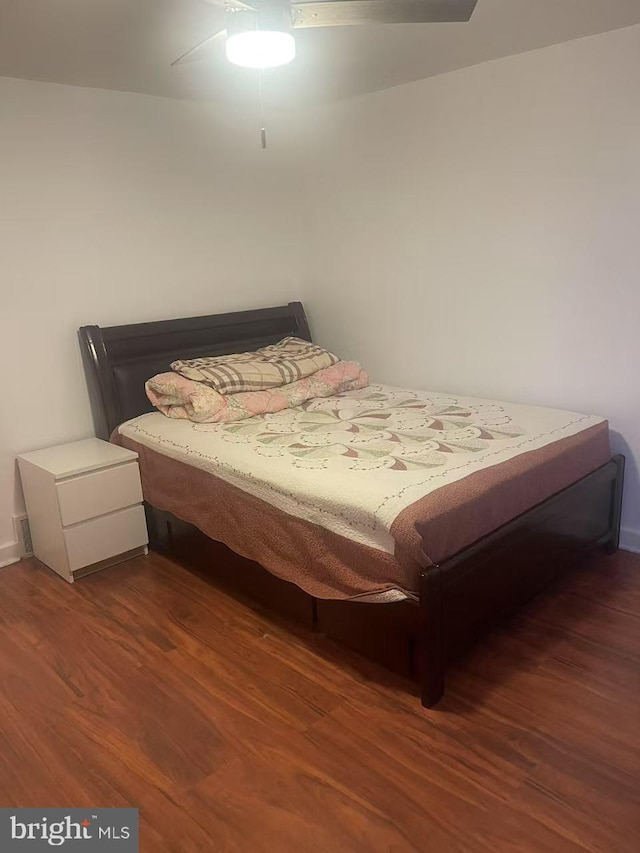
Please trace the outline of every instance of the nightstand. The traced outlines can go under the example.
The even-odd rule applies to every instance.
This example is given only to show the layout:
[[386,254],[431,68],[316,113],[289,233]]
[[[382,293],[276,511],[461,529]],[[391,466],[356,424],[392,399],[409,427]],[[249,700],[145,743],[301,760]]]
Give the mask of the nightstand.
[[136,453],[95,438],[85,440],[19,455],[18,460],[35,554],[37,558],[70,582],[84,575],[147,552],[148,540],[139,471]]

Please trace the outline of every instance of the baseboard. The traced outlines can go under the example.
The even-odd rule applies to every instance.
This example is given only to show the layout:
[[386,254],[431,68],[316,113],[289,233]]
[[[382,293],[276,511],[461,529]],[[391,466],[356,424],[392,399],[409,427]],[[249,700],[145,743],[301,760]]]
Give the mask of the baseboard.
[[19,542],[14,542],[12,543],[5,543],[4,545],[0,545],[0,568],[10,565],[17,562],[21,559]]
[[639,554],[640,554],[640,530],[624,529],[621,530],[620,543],[620,547],[624,550]]

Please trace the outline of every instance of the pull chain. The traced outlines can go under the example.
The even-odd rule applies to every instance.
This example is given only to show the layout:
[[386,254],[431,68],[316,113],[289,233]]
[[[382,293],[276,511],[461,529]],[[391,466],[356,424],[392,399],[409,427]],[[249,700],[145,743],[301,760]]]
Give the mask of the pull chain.
[[265,110],[263,86],[263,78],[264,68],[259,68],[259,95],[260,117],[261,131],[260,129],[261,141],[261,148],[266,150],[267,146]]

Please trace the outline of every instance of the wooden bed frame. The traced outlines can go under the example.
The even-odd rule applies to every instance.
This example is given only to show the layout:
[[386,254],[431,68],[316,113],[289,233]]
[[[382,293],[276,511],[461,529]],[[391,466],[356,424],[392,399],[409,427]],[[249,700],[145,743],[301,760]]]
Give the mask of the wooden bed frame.
[[[305,620],[315,628],[391,668],[420,679],[423,706],[432,708],[443,696],[446,664],[468,647],[482,630],[518,607],[558,576],[577,553],[599,545],[612,552],[618,549],[625,458],[616,455],[607,464],[442,563],[421,572],[418,602],[379,604],[318,600],[238,556],[226,554],[236,564],[231,572],[223,560],[212,560],[208,567],[225,582],[276,611]],[[244,351],[276,342],[288,334],[312,340],[302,304],[294,301],[287,306],[105,328],[87,325],[78,330],[97,436],[107,439],[122,422],[153,409],[144,392],[144,380],[167,369],[173,359]],[[148,505],[147,510],[152,548],[179,550],[187,542],[189,551],[198,534],[178,537],[178,532],[190,527]]]

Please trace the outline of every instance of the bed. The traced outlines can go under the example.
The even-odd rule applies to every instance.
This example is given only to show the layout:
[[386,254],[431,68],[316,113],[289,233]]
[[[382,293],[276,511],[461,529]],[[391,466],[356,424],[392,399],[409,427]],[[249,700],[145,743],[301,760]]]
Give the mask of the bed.
[[293,589],[303,605],[299,610],[314,628],[420,681],[423,706],[432,707],[443,697],[446,663],[464,650],[481,631],[547,585],[578,552],[600,544],[612,552],[618,547],[624,459],[610,456],[606,420],[574,413],[375,385],[236,424],[215,425],[173,421],[152,410],[144,392],[145,379],[168,368],[173,359],[232,353],[275,343],[288,334],[312,340],[301,303],[281,307],[107,328],[84,326],[79,333],[97,434],[138,451],[152,546],[170,548],[180,523],[196,527],[212,540],[222,541],[245,560],[226,579],[249,591],[267,589],[267,604],[279,611]]

